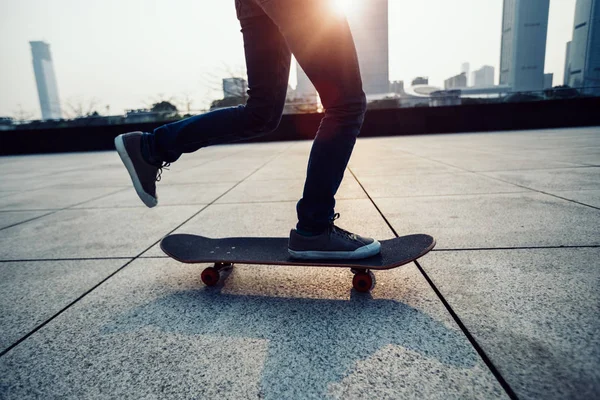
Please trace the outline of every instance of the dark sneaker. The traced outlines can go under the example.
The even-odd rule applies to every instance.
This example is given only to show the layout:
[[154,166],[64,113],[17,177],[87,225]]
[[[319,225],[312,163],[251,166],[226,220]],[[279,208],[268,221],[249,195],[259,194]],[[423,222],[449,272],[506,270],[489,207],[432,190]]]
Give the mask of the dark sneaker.
[[[298,233],[295,229],[291,230],[288,249],[289,253],[293,258],[310,260],[318,259],[322,260],[357,259],[362,259],[377,255],[380,251],[380,244],[376,239],[362,237],[335,226],[332,219],[331,224],[326,231],[319,235],[313,236],[305,236]],[[340,215],[337,213],[334,220]]]
[[132,133],[121,134],[115,138],[115,147],[120,157],[128,171],[133,183],[135,189],[138,195],[145,205],[151,208],[157,205],[158,201],[156,193],[156,183],[160,178],[163,166],[168,168],[169,164],[158,166],[149,163],[142,157],[141,144],[142,132],[130,132]]

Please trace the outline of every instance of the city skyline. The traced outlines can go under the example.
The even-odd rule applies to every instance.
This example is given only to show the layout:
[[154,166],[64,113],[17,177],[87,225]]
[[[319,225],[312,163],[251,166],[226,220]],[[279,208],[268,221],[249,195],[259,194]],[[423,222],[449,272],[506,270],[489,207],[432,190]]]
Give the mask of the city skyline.
[[[100,4],[79,3],[74,0],[59,0],[51,6],[36,0],[0,4],[0,51],[11,63],[5,63],[0,74],[0,116],[13,116],[19,105],[29,112],[37,108],[35,85],[30,56],[26,57],[28,40],[43,40],[51,44],[55,58],[55,68],[63,104],[73,98],[94,99],[101,113],[108,104],[112,113],[117,114],[127,108],[145,107],[152,99],[190,96],[194,99],[193,109],[204,108],[222,92],[221,79],[226,78],[229,66],[237,69],[244,66],[242,40],[232,1],[215,4],[206,0],[182,0],[176,7],[164,0],[157,0],[149,4],[126,0],[120,2],[109,0]],[[469,62],[473,71],[487,64],[499,70],[502,0],[491,0],[484,3],[473,0],[458,0],[449,4],[440,0],[407,1],[399,0],[389,2],[389,80],[410,82],[416,76],[429,76],[431,85],[442,86],[444,80],[459,73],[462,62]],[[565,44],[571,39],[575,0],[552,0],[550,10],[545,72],[563,77],[565,61]],[[289,82],[296,86],[295,64]]]

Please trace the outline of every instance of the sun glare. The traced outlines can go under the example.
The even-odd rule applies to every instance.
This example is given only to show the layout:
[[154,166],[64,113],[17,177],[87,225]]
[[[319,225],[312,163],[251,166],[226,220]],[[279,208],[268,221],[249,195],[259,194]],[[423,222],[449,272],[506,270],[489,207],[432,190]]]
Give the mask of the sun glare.
[[339,13],[347,16],[351,14],[356,10],[356,6],[355,4],[356,0],[333,0],[333,4],[336,11],[337,12]]

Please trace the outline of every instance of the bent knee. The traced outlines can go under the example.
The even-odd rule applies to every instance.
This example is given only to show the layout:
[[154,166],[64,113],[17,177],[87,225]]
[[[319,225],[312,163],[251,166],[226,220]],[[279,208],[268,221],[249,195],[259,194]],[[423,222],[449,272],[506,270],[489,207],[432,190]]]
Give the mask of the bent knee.
[[275,115],[271,109],[250,107],[246,106],[245,113],[244,131],[246,135],[252,136],[266,134],[270,133],[276,130],[280,123],[281,119],[281,115]]

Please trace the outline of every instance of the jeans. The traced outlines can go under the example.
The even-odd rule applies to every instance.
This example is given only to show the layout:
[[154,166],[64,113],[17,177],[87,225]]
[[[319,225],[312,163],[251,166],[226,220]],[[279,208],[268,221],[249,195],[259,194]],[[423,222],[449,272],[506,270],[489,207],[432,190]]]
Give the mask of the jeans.
[[153,159],[172,163],[184,153],[192,152],[209,145],[234,142],[270,133],[278,127],[285,103],[292,53],[318,91],[325,111],[311,150],[303,196],[297,204],[298,229],[311,232],[320,232],[326,229],[334,214],[335,197],[364,119],[366,104],[354,42],[346,19],[334,11],[331,0],[234,0],[243,38],[248,79],[248,104],[213,111],[159,127],[146,139]]

